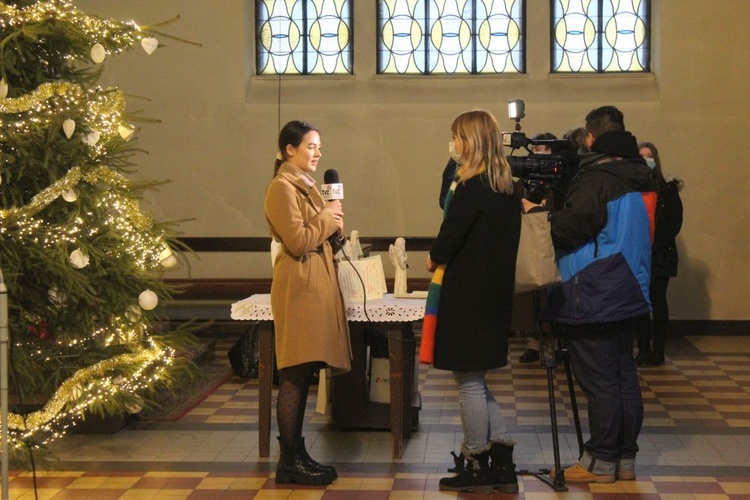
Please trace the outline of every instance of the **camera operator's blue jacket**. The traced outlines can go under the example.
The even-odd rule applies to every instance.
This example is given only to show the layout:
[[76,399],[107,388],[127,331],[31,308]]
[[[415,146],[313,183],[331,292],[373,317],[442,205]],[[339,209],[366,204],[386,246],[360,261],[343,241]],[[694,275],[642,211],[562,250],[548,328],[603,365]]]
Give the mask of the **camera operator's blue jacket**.
[[655,186],[650,177],[650,171],[640,158],[635,138],[629,132],[608,132],[598,137],[592,148],[592,152],[583,154],[579,171],[571,184],[563,209],[550,215],[551,227],[562,282],[549,289],[542,316],[542,320],[568,324],[602,323],[624,320],[648,313],[651,309],[649,297],[650,270],[656,200]]

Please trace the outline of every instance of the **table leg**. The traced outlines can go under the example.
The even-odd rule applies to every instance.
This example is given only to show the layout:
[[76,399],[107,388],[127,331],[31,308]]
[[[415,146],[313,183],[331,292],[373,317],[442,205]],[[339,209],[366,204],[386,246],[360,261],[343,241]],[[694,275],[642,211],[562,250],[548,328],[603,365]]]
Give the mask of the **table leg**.
[[412,406],[412,382],[414,357],[413,332],[410,324],[402,324],[395,323],[387,325],[386,332],[389,340],[390,382],[390,409],[391,421],[392,453],[394,458],[401,458],[403,438],[411,436]]
[[259,457],[269,457],[270,451],[271,411],[273,378],[274,340],[273,325],[271,321],[261,321],[259,326],[259,445]]

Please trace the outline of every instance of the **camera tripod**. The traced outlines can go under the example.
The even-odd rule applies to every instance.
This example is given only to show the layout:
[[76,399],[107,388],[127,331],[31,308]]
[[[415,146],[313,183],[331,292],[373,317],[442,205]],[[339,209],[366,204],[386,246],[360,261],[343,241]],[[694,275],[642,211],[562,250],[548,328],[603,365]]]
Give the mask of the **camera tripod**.
[[567,348],[565,334],[562,324],[550,324],[550,332],[543,331],[540,316],[542,292],[537,290],[532,293],[532,306],[534,322],[534,326],[539,337],[539,347],[541,366],[546,369],[553,444],[555,478],[550,477],[551,469],[541,469],[536,472],[522,470],[519,474],[530,474],[550,486],[556,491],[568,491],[565,480],[564,471],[560,461],[560,453],[555,396],[554,370],[558,364],[558,354],[562,359],[566,374],[568,387],[579,448],[579,458],[583,453],[583,440],[577,403],[570,364],[569,352]]

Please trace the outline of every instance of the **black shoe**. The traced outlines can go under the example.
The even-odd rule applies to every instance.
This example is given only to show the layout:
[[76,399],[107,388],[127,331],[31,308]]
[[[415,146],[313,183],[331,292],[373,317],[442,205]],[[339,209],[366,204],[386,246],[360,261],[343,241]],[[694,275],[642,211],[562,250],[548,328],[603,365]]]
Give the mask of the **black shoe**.
[[636,362],[639,367],[649,366],[648,364],[650,360],[652,357],[651,353],[644,351],[639,351],[638,355],[634,358]]
[[657,367],[665,365],[665,357],[657,355],[653,355],[644,361],[643,365],[639,364],[639,366],[650,367]]
[[494,493],[495,488],[492,474],[489,467],[489,463],[490,451],[485,451],[475,455],[466,455],[468,463],[465,469],[453,477],[447,478],[442,478],[439,482],[439,489],[445,491],[468,492],[488,495]]
[[333,466],[323,465],[311,458],[305,447],[305,438],[303,437],[297,441],[296,446],[298,454],[302,459],[304,461],[313,469],[321,470],[327,473],[331,480],[334,481],[337,479],[337,471]]
[[527,349],[519,358],[520,363],[532,363],[540,360],[540,355],[538,350],[534,349]]
[[513,452],[513,446],[497,443],[492,443],[490,452],[491,454],[491,463],[490,468],[495,490],[505,493],[518,493],[519,487],[512,456]]
[[280,457],[277,464],[275,482],[278,484],[287,484],[294,483],[304,485],[325,485],[330,484],[334,480],[328,472],[318,468],[307,462],[303,456],[299,453],[298,445],[296,443],[290,446],[282,444]]

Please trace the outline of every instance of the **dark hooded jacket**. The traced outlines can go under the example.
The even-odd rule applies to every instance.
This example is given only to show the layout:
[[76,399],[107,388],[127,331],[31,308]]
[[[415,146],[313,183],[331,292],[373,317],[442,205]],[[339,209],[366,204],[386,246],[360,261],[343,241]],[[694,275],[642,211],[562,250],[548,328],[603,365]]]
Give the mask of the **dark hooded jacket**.
[[656,212],[656,225],[654,242],[652,248],[652,276],[665,277],[673,277],[677,275],[678,261],[678,254],[675,241],[683,222],[683,207],[679,193],[683,185],[682,181],[678,179],[672,179],[663,184],[659,191]]
[[551,215],[551,227],[558,265],[563,281],[549,290],[542,317],[548,321],[572,324],[598,323],[618,321],[642,315],[650,311],[649,289],[656,194],[654,185],[648,168],[640,157],[636,139],[628,132],[607,132],[596,139],[591,152],[582,154],[580,168],[569,189],[563,209]]

